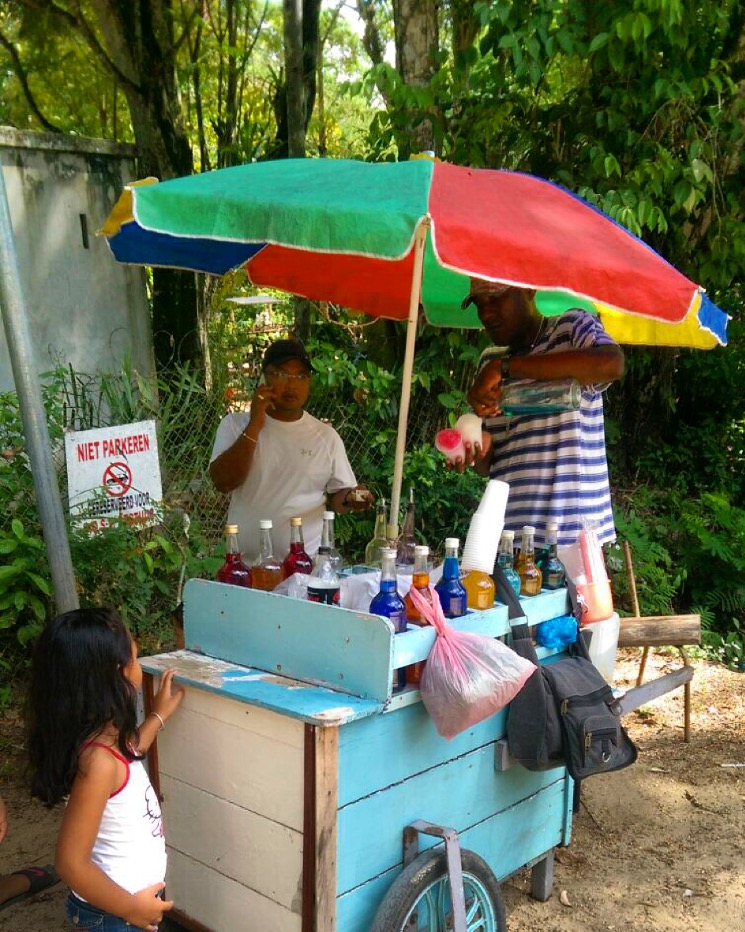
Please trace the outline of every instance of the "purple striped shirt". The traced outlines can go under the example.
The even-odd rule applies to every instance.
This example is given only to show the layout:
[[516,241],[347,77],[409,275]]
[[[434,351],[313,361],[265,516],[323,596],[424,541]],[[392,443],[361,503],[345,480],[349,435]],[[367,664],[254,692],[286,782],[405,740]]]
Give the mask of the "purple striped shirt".
[[[544,546],[546,523],[553,518],[558,524],[560,545],[573,543],[581,529],[588,523],[594,525],[601,544],[615,539],[605,447],[602,392],[608,385],[583,385],[579,410],[544,416],[500,416],[485,419],[484,426],[494,439],[494,455],[490,471],[490,477],[510,483],[510,490],[506,512],[505,529],[514,530],[518,542],[523,524],[536,527],[536,546]],[[603,345],[615,345],[598,320],[586,312],[576,309],[550,319],[528,355],[533,356]],[[490,359],[503,354],[505,348],[493,347],[482,353],[479,368]]]

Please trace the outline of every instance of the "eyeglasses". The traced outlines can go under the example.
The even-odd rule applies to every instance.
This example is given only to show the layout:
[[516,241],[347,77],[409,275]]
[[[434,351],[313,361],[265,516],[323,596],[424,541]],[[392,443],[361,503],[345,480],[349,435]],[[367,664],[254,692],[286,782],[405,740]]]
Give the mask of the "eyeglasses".
[[279,382],[281,381],[288,382],[297,382],[302,384],[309,382],[311,377],[310,373],[288,373],[281,370],[271,370],[267,369],[265,373],[267,380]]

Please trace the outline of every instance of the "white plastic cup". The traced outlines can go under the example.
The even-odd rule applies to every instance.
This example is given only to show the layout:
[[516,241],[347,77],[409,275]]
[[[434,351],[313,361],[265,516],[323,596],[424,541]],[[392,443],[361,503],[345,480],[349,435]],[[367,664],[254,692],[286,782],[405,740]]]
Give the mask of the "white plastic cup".
[[455,429],[449,428],[438,431],[435,440],[435,445],[438,450],[445,455],[449,462],[455,463],[459,457],[461,460],[465,459],[465,449],[461,432]]
[[473,569],[480,569],[488,573],[492,573],[501,534],[502,526],[493,524],[488,515],[477,511],[472,517],[460,564],[464,570]]

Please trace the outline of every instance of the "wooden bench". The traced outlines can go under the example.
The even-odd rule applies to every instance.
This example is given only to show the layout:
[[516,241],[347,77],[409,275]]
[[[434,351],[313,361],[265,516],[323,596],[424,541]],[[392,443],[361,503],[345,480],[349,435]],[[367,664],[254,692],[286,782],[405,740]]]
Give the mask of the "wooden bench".
[[[684,690],[684,742],[690,743],[691,693],[691,682],[694,670],[685,651],[685,646],[700,644],[700,614],[657,616],[641,616],[639,606],[629,544],[624,541],[624,550],[634,617],[621,618],[618,647],[642,647],[643,651],[635,687],[627,691],[620,701],[623,715],[638,708],[681,686]],[[657,646],[677,647],[684,665],[678,669],[643,684],[644,674],[650,648]]]

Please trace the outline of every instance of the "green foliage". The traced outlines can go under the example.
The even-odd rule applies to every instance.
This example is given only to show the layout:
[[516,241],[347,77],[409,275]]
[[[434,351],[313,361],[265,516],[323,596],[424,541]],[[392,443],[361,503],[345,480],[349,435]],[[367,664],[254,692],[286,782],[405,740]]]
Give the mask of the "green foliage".
[[[696,497],[677,490],[655,490],[641,488],[616,508],[616,522],[620,537],[629,541],[632,549],[638,595],[642,614],[672,614],[695,612],[701,613],[704,646],[718,659],[736,666],[743,660],[745,608],[745,510],[733,505],[725,494],[705,493]],[[615,584],[621,607],[630,611],[627,579],[621,574],[618,555],[611,557],[616,571]]]
[[46,565],[43,539],[26,531],[21,520],[13,518],[10,531],[0,528],[0,555],[3,559],[0,569],[0,629],[13,629],[20,645],[25,645],[39,633],[47,617],[51,599],[51,585]]

